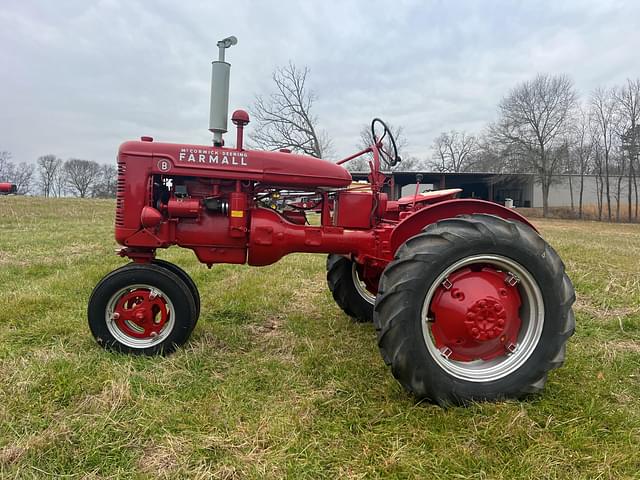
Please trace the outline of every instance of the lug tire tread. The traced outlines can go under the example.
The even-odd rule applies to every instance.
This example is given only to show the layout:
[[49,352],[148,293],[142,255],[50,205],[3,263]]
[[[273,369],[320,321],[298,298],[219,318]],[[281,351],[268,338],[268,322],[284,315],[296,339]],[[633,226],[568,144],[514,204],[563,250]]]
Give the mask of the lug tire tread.
[[[392,373],[402,385],[420,399],[428,399],[442,405],[463,404],[478,400],[499,400],[505,398],[520,398],[526,395],[539,392],[543,387],[549,371],[564,364],[567,341],[575,329],[575,319],[571,306],[575,300],[575,292],[558,254],[529,226],[492,215],[474,214],[443,220],[428,226],[419,234],[407,240],[398,250],[393,261],[388,265],[381,277],[374,312],[374,323],[378,337],[378,345],[385,363],[391,366]],[[437,366],[425,364],[432,362],[422,336],[421,319],[416,320],[416,313],[421,310],[426,291],[424,287],[425,277],[436,277],[442,270],[442,259],[449,259],[449,264],[459,259],[450,257],[479,243],[483,249],[491,250],[493,245],[500,252],[510,245],[518,245],[515,259],[520,262],[516,255],[525,255],[528,263],[537,262],[550,278],[558,295],[554,299],[555,313],[547,304],[545,293],[545,324],[543,334],[532,357],[541,349],[545,349],[542,361],[535,365],[529,360],[517,371],[486,386],[482,383],[465,382],[449,376]],[[527,366],[529,371],[519,374]],[[508,381],[518,374],[517,380]],[[419,341],[414,340],[419,333]]]
[[[117,269],[108,274],[96,285],[89,299],[87,313],[90,328],[98,344],[107,349],[124,353],[148,355],[168,355],[187,341],[197,320],[195,302],[191,291],[182,278],[164,267],[152,264],[139,264],[131,263]],[[135,348],[122,344],[109,333],[105,323],[104,310],[110,296],[125,284],[117,278],[124,275],[132,276],[129,285],[140,282],[152,284],[156,282],[166,282],[166,286],[162,290],[168,295],[167,290],[174,289],[175,297],[171,297],[175,310],[175,322],[173,330],[167,339],[157,345],[145,348]]]
[[349,316],[357,322],[362,323],[371,322],[373,315],[373,305],[366,301],[358,292],[353,282],[352,275],[352,260],[340,255],[330,254],[327,258],[326,265],[328,286],[337,305]]

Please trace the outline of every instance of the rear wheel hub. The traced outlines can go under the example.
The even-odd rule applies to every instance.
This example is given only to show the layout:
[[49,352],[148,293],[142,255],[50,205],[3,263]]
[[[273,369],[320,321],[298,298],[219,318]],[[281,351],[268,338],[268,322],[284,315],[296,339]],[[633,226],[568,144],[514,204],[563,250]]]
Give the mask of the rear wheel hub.
[[428,289],[424,300],[422,312],[422,324],[423,334],[428,353],[443,370],[456,378],[474,382],[487,382],[504,378],[519,369],[532,355],[541,336],[544,323],[544,304],[539,286],[529,271],[514,259],[495,254],[477,254],[456,261],[438,275]]
[[471,337],[477,341],[484,341],[494,339],[504,332],[506,320],[506,311],[504,307],[500,302],[493,298],[489,297],[478,301],[470,307],[467,311],[465,323],[467,330]]
[[521,324],[519,313],[521,298],[516,286],[508,284],[509,275],[490,266],[472,265],[460,269],[450,274],[436,290],[430,307],[432,324],[431,328],[436,347],[452,360],[472,361],[477,359],[488,360],[504,354],[516,343]]

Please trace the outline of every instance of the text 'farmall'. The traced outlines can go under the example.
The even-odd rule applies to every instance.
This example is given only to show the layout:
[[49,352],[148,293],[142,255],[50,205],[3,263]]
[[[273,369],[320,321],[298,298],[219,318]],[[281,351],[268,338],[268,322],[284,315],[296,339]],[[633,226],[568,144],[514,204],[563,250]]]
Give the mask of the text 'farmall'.
[[243,166],[247,166],[247,152],[241,152],[218,150],[210,150],[190,148],[182,148],[179,153],[179,161],[189,163],[212,164]]

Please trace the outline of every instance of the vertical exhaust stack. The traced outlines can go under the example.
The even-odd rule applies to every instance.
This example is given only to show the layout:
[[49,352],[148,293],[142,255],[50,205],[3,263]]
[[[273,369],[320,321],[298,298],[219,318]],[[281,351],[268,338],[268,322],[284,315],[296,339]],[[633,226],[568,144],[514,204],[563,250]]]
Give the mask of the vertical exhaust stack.
[[212,72],[209,129],[213,134],[213,142],[214,146],[223,146],[222,134],[227,132],[227,126],[229,95],[229,78],[231,65],[225,61],[225,50],[230,47],[237,44],[237,38],[233,35],[218,42],[219,54],[218,60],[212,62]]

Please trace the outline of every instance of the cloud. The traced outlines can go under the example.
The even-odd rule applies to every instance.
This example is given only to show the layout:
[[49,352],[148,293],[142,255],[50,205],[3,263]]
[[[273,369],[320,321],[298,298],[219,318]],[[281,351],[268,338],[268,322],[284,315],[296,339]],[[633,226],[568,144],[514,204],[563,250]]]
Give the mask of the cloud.
[[5,1],[0,14],[0,59],[3,68],[0,92],[0,150],[11,150],[16,160],[34,161],[41,154],[54,153],[66,159],[71,156],[112,162],[120,142],[147,134],[166,141],[210,143],[207,130],[210,62],[216,55],[215,41],[230,34],[238,36],[240,43],[227,53],[232,66],[230,109],[250,107],[254,95],[270,91],[272,69],[290,61],[311,67],[310,84],[317,94],[316,113],[333,140],[336,156],[348,155],[356,146],[361,127],[376,115],[404,128],[410,155],[429,158],[431,141],[439,132],[455,128],[478,132],[495,117],[497,102],[516,84],[540,72],[567,73],[585,96],[598,85],[612,85],[640,75],[640,68],[634,46],[640,44],[637,22],[640,6],[637,2],[507,2],[337,1],[315,2],[273,1],[193,2],[103,0],[96,2],[43,2]]

